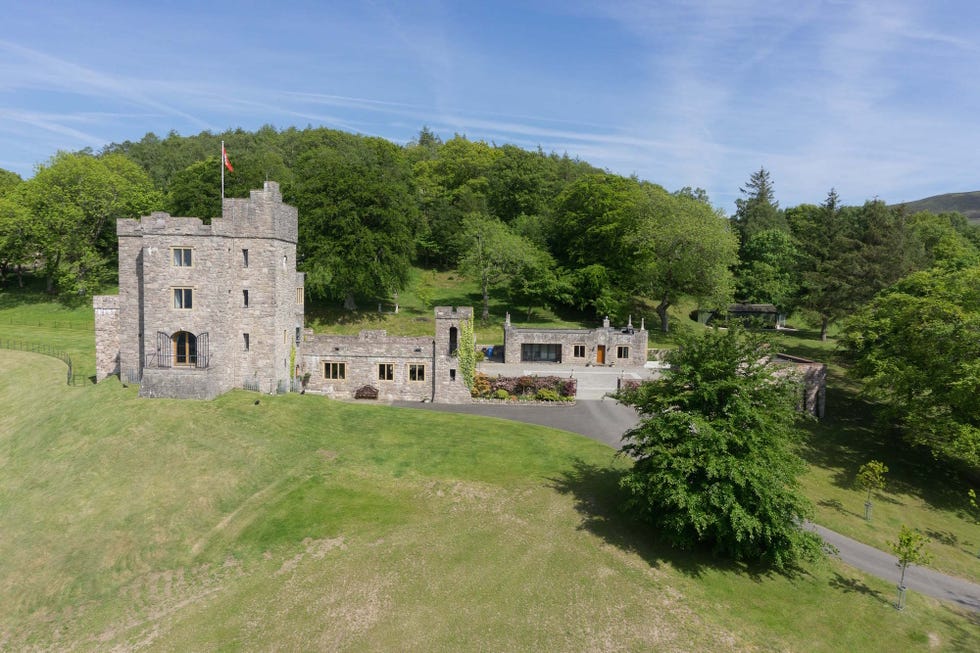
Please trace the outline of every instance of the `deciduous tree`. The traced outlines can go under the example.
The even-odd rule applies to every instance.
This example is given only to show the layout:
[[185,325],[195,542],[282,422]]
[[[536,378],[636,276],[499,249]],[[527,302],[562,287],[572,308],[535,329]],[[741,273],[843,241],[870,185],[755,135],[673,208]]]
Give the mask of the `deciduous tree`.
[[634,292],[658,302],[656,309],[664,333],[669,331],[668,308],[682,296],[694,297],[703,305],[714,307],[726,306],[732,299],[734,283],[731,268],[737,263],[737,239],[731,231],[728,221],[705,201],[685,196],[671,196],[658,186],[644,185],[649,200],[635,221],[628,240],[634,253],[628,259],[630,270],[621,282]]
[[489,294],[492,289],[510,280],[524,262],[540,255],[530,243],[510,231],[508,227],[500,221],[483,214],[473,213],[464,218],[462,239],[464,249],[459,262],[460,271],[478,281],[482,295],[482,321],[489,320]]
[[865,504],[866,508],[866,519],[871,520],[871,499],[873,490],[882,490],[885,485],[885,475],[888,471],[888,467],[882,462],[876,460],[872,460],[860,466],[856,478],[858,487],[867,491],[867,496]]
[[163,200],[146,175],[137,165],[122,155],[115,154],[101,157],[79,154],[59,153],[47,164],[39,167],[34,177],[23,185],[23,204],[32,216],[31,242],[41,252],[49,293],[56,288],[76,294],[88,294],[98,289],[116,255],[115,222],[117,218],[133,218],[162,207]]
[[844,355],[852,363],[850,372],[865,382],[865,391],[880,401],[882,418],[899,427],[907,442],[927,447],[938,457],[961,464],[974,471],[980,468],[980,347],[980,265],[959,270],[938,268],[915,273],[881,294],[846,323],[840,342]]
[[762,562],[784,567],[819,554],[819,538],[800,528],[811,509],[796,480],[806,467],[795,451],[798,392],[792,380],[774,375],[767,361],[771,352],[765,338],[733,328],[727,332],[709,331],[699,338],[686,338],[669,359],[671,366],[663,378],[620,393],[619,399],[639,410],[642,423],[625,434],[622,451],[634,464],[621,483],[630,494],[629,507],[657,526],[665,539],[677,547],[709,544],[717,553],[739,560]]
[[348,310],[356,309],[355,296],[385,297],[405,287],[413,252],[413,226],[416,214],[410,172],[403,158],[401,149],[380,138],[360,139],[350,138],[309,152],[301,158],[296,176],[297,182],[293,191],[299,214],[299,251],[302,267],[307,273],[307,289],[315,294],[343,301]]

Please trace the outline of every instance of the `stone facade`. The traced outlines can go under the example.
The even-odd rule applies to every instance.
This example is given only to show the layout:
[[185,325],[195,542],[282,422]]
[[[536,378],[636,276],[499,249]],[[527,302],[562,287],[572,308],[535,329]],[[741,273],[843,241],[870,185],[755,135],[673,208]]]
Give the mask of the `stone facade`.
[[[271,393],[289,386],[292,354],[302,345],[304,275],[296,272],[297,210],[283,202],[276,182],[266,182],[262,190],[253,190],[248,199],[224,199],[222,215],[206,225],[198,218],[176,217],[160,212],[134,220],[117,221],[119,245],[119,297],[96,296],[98,369],[97,378],[119,373],[124,379],[139,380],[141,396],[206,399],[243,385]],[[117,317],[111,316],[114,302]]]
[[95,320],[96,346],[96,383],[111,375],[118,375],[120,371],[119,366],[119,333],[118,296],[96,296],[93,300]]
[[771,362],[778,367],[783,374],[789,374],[797,378],[800,383],[802,395],[800,399],[799,408],[819,418],[823,418],[825,414],[827,366],[826,364],[786,354],[777,354]]
[[458,372],[456,349],[464,344],[459,341],[460,321],[473,319],[473,309],[469,307],[435,307],[435,337],[413,337],[391,336],[382,330],[365,330],[354,336],[314,334],[309,330],[304,331],[300,375],[310,374],[306,391],[343,399],[353,399],[359,390],[370,388],[376,391],[377,400],[431,401],[442,403],[462,403],[470,401],[470,394]]
[[513,364],[525,362],[574,364],[581,365],[602,365],[643,366],[647,361],[648,333],[642,320],[639,330],[634,328],[631,319],[626,327],[618,328],[611,327],[608,317],[604,319],[602,328],[592,329],[534,329],[513,327],[508,313],[504,325],[504,363]]

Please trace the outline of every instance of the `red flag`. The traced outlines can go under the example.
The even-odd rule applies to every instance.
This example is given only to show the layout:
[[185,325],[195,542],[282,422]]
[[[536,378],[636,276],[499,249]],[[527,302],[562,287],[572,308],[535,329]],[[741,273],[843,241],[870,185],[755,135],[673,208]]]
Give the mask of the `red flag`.
[[222,147],[222,156],[223,162],[228,171],[233,171],[233,167],[230,163],[227,153],[223,144]]

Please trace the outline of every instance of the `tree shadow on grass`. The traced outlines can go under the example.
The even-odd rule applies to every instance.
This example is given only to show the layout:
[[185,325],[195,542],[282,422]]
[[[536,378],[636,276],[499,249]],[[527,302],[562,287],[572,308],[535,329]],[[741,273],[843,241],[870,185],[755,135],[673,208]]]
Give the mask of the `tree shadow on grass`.
[[852,382],[832,371],[827,382],[827,416],[806,426],[809,436],[799,452],[807,463],[831,471],[831,483],[842,489],[859,491],[856,485],[856,477],[859,467],[871,460],[879,460],[888,466],[885,491],[877,494],[874,500],[902,505],[894,494],[908,494],[916,496],[936,507],[944,509],[960,509],[964,503],[961,480],[955,470],[934,458],[929,452],[906,444],[894,426],[875,419],[876,405],[857,395]]
[[855,512],[845,508],[841,501],[835,499],[825,500],[817,501],[817,505],[824,507],[831,508],[843,515],[848,515],[864,519],[864,516]]
[[946,650],[953,650],[962,651],[977,650],[977,634],[980,630],[980,612],[965,611],[954,608],[944,602],[941,606],[943,613],[939,618],[946,626],[952,637],[948,645],[943,647]]
[[871,588],[859,579],[844,576],[838,572],[834,572],[829,584],[833,588],[845,593],[859,593],[875,599],[883,604],[887,605],[891,604],[888,598],[879,591]]
[[957,535],[949,531],[942,531],[934,529],[925,530],[925,534],[931,539],[941,544],[949,546],[956,546],[959,541]]
[[689,576],[700,579],[705,569],[725,571],[745,576],[756,582],[778,575],[793,577],[810,574],[805,570],[797,567],[779,571],[764,565],[738,562],[716,556],[706,547],[699,547],[688,550],[677,549],[665,542],[654,527],[642,521],[624,509],[629,494],[620,486],[623,470],[608,466],[598,466],[576,459],[571,468],[559,477],[550,479],[550,487],[562,494],[574,496],[575,508],[582,518],[579,528],[588,531],[621,550],[639,555],[654,569],[665,563]]

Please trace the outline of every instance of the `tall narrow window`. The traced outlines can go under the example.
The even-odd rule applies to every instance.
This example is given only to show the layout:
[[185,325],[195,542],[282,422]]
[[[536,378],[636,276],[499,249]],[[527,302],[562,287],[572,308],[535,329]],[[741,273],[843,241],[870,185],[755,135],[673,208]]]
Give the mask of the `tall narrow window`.
[[187,310],[193,308],[193,290],[190,288],[173,288],[174,304],[174,308]]
[[301,337],[302,333],[301,331],[301,327],[296,327],[295,330],[295,344],[298,348],[301,344]]
[[243,333],[243,341],[244,351],[249,351],[250,347],[250,337],[249,333]]
[[249,268],[249,250],[245,247],[242,251],[242,259],[244,268]]
[[172,248],[173,266],[178,267],[190,267],[192,264],[192,248],[174,248]]
[[243,306],[247,308],[249,305],[249,290],[247,289],[243,289]]
[[296,304],[301,305],[304,303],[304,287],[297,287],[296,292]]
[[449,349],[448,353],[450,356],[455,354],[457,349],[458,337],[458,328],[454,326],[449,328]]

